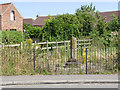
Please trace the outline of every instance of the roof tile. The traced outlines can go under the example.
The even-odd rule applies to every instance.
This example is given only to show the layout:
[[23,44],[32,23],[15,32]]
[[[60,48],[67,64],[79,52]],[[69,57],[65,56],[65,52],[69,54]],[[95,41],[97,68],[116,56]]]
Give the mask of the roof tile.
[[111,11],[109,12],[100,12],[100,14],[101,18],[102,18],[106,17],[105,21],[108,22],[112,20],[112,16],[110,15],[114,14],[116,17],[120,16],[120,11]]
[[[37,16],[36,20],[30,19],[24,19],[24,23],[32,24],[34,26],[38,26],[45,25],[44,19],[45,20],[49,19],[49,17],[47,16]],[[112,11],[108,12],[101,12],[99,13],[101,17],[102,18],[106,17],[105,21],[108,22],[111,20],[112,20],[112,16],[110,15],[114,14],[116,17],[120,16],[120,11]],[[56,16],[52,16],[50,17],[54,17]]]
[[11,3],[7,3],[3,4],[0,4],[0,15],[2,15],[9,6]]
[[41,16],[37,17],[37,19],[35,21],[35,23],[34,21],[32,25],[45,25],[44,19],[45,20],[49,19],[49,17],[47,16]]

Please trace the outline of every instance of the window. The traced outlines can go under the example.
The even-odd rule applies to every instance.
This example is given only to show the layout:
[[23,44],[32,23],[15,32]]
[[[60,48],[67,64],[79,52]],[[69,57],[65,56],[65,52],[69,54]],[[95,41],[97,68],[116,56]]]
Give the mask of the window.
[[12,9],[10,17],[12,19],[10,20],[15,20],[15,13]]

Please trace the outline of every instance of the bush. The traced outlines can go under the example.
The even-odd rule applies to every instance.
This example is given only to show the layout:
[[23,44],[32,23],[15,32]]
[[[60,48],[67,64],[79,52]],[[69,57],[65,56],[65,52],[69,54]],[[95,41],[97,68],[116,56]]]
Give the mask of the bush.
[[22,32],[20,31],[2,31],[2,43],[7,44],[17,44],[23,41],[23,39]]
[[33,38],[37,38],[41,40],[42,38],[42,29],[39,27],[35,27],[29,24],[25,24],[24,22],[23,26],[24,32],[24,38],[26,39]]

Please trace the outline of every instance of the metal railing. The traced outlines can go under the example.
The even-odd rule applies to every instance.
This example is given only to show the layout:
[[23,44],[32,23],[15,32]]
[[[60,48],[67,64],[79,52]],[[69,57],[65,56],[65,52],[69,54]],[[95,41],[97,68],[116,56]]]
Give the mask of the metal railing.
[[[81,41],[79,40],[77,40],[77,49],[75,49],[77,53],[75,61],[74,59],[73,61],[73,57],[71,57],[71,50],[70,45],[71,47],[70,41],[65,41],[57,42],[59,41],[53,42],[48,42],[37,43],[40,45],[41,43],[41,45],[45,44],[45,47],[40,48],[36,49],[33,47],[29,48],[26,44],[24,48],[20,46],[15,47],[15,44],[14,47],[10,46],[4,46],[4,48],[2,48],[2,71],[3,75],[12,75],[31,74],[109,74],[116,73],[117,71],[118,62],[117,59],[117,49],[114,47],[100,48],[95,47],[93,48],[89,45],[91,44],[86,44],[87,45],[89,46],[84,47],[84,45],[81,45]],[[55,49],[50,49],[52,48],[48,46],[51,44],[55,44],[51,47]],[[90,43],[90,40],[88,40],[88,42],[89,43]],[[87,43],[87,40],[86,42],[84,43]],[[73,47],[72,49],[74,49]],[[46,49],[43,49],[44,48]],[[74,52],[73,53],[74,55]]]

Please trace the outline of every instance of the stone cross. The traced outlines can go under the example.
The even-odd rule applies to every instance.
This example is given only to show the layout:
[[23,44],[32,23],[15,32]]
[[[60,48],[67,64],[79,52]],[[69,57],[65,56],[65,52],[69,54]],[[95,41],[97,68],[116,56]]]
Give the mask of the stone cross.
[[77,59],[77,39],[76,38],[72,36],[71,43],[71,59],[72,61],[76,61]]

